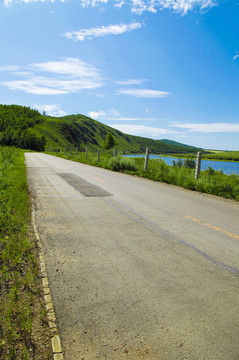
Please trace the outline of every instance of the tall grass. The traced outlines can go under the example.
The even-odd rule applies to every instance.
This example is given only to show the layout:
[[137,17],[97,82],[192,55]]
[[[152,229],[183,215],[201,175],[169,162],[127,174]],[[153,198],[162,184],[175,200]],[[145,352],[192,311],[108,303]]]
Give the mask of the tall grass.
[[111,157],[108,162],[107,164],[109,169],[115,171],[137,171],[137,166],[133,159],[132,159],[125,157],[125,158],[122,156],[118,156],[116,157]]

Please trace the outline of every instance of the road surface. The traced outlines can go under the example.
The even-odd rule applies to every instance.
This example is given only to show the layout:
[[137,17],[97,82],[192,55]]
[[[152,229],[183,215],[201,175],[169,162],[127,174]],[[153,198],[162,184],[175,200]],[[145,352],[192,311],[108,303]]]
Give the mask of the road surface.
[[195,360],[239,360],[239,303],[238,299],[239,261],[239,207],[238,203],[123,174],[113,172],[38,153],[26,153],[26,160],[29,185],[34,198],[37,224],[43,244],[46,265],[63,348],[66,360],[116,359]]

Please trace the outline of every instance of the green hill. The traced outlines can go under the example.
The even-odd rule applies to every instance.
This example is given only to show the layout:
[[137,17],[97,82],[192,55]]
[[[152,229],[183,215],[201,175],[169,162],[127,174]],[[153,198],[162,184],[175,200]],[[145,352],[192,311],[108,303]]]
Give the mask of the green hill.
[[12,105],[0,105],[0,145],[14,145],[22,148],[42,151],[46,148],[72,148],[77,147],[82,152],[87,145],[89,150],[93,150],[104,147],[107,134],[111,133],[116,143],[116,147],[118,151],[123,151],[127,153],[140,153],[145,152],[145,148],[149,147],[151,153],[196,153],[199,149],[178,143],[173,143],[136,136],[128,135],[83,115],[73,115],[61,117],[42,116],[37,110],[33,110],[27,107]]
[[192,148],[196,148],[193,146],[187,145],[182,143],[167,139],[162,139],[159,141],[165,142],[163,143],[177,146],[181,146],[186,147],[191,149]]

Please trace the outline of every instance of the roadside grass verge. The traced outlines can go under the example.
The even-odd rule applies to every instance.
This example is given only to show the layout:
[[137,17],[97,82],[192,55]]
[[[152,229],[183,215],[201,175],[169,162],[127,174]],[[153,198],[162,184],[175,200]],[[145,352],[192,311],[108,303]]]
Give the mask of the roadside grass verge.
[[111,170],[116,171],[137,171],[137,166],[133,159],[125,157],[118,155],[116,157],[112,156],[110,152],[105,151],[99,155],[99,161],[96,153],[88,153],[87,158],[85,157],[85,153],[78,153],[78,156],[74,153],[68,152],[45,152],[45,153],[63,158],[83,163],[94,166],[100,167]]
[[7,147],[0,147],[0,306],[1,310],[0,317],[0,359],[9,360],[23,359],[25,360],[36,359],[43,360],[52,358],[52,353],[50,339],[50,335],[42,298],[41,287],[41,280],[38,275],[37,254],[37,249],[35,243],[35,238],[30,223],[30,208],[24,159],[24,152],[15,148]]
[[195,170],[190,168],[169,166],[162,159],[150,159],[149,161],[147,170],[143,170],[143,165],[144,159],[135,159],[137,165],[139,169],[137,175],[157,181],[159,181],[178,186],[191,190],[218,196],[239,201],[239,176],[234,174],[230,175],[223,174],[223,171],[216,171],[210,168],[200,172],[200,175],[198,179],[194,179]]
[[148,178],[155,181],[158,181],[182,187],[190,190],[197,191],[239,201],[239,176],[234,174],[230,175],[223,174],[223,171],[215,171],[209,167],[207,170],[201,171],[199,179],[194,179],[195,170],[184,166],[180,167],[167,165],[162,159],[149,159],[147,170],[144,170],[144,158],[133,158],[133,159],[121,156],[113,157],[110,153],[102,154],[98,160],[96,154],[88,154],[87,160],[84,153],[79,153],[78,155],[69,153],[55,153],[46,152],[49,154],[95,166],[102,167],[110,170],[119,171],[138,176]]

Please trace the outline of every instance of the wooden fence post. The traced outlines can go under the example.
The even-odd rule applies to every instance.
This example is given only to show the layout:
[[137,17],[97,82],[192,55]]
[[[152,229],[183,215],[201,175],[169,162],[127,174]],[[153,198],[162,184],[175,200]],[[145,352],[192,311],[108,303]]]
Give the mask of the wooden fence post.
[[87,159],[87,145],[85,148],[85,159]]
[[201,152],[197,152],[197,157],[195,171],[195,179],[198,179],[200,173],[201,163],[201,157],[202,153]]
[[99,164],[99,157],[100,151],[101,150],[97,149],[97,161]]
[[116,157],[116,148],[114,148],[113,156]]
[[145,170],[146,170],[148,165],[149,152],[149,148],[147,146],[146,151],[145,158],[144,169]]

